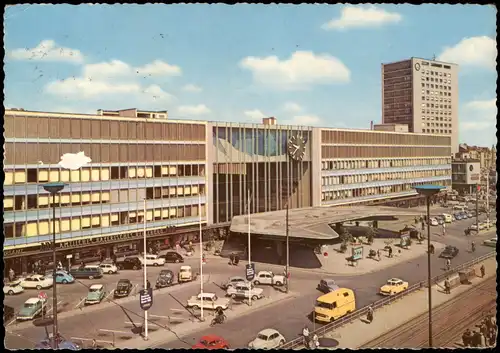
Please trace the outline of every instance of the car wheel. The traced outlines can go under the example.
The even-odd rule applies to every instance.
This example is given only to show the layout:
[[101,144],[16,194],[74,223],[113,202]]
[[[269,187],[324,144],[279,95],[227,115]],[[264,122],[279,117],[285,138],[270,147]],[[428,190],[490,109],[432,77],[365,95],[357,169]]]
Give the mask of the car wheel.
[[65,279],[63,279],[62,282],[62,284],[66,284],[69,282]]
[[197,305],[195,305],[191,308],[193,308],[193,310],[198,310],[201,308]]
[[232,294],[231,297],[231,298],[235,299],[236,298],[236,294]]
[[107,274],[113,274],[113,271],[111,270],[107,272],[109,273]]
[[229,347],[227,346],[223,346],[222,349],[229,349]]
[[92,280],[94,279],[94,276],[89,276],[89,279]]
[[119,265],[118,268],[119,270],[123,270],[124,269],[123,266]]
[[277,281],[276,284],[278,286],[282,286],[282,283],[279,281]]
[[280,346],[284,345],[285,343],[285,341],[284,340],[280,340],[279,345]]
[[334,322],[335,320],[332,316],[330,319],[330,323]]
[[257,299],[258,301],[259,297],[255,295],[253,297],[252,295],[252,300],[256,301]]
[[37,285],[36,288],[37,290],[41,290],[43,288],[39,285]]
[[257,281],[254,281],[255,286],[256,285],[259,285],[260,283],[260,282],[256,280]]
[[10,295],[14,295],[14,291],[13,290],[9,290],[8,293]]
[[154,268],[155,267],[159,265],[156,263],[153,264]]
[[178,258],[177,260],[176,258],[175,263],[179,263],[180,262]]

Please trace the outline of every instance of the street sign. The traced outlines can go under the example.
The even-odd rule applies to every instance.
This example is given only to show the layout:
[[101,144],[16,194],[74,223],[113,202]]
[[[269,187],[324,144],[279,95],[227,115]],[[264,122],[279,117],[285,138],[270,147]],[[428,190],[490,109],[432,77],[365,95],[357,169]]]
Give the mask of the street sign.
[[352,247],[352,259],[355,260],[359,260],[363,258],[363,246]]
[[74,256],[71,254],[70,254],[66,255],[67,260],[68,259],[70,259]]
[[44,292],[42,291],[38,293],[38,298],[41,299],[47,299],[47,294]]
[[153,301],[153,292],[152,288],[147,288],[149,289],[142,289],[140,292],[140,306],[142,310],[147,310],[152,307]]
[[254,279],[255,275],[255,264],[253,263],[251,264],[247,264],[246,267],[246,278],[248,281],[252,281]]

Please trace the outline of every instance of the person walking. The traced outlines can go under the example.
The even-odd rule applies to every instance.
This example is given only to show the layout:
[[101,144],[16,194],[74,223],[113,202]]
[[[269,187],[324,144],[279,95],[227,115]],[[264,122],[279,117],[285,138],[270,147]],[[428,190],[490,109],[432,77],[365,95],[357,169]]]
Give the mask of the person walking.
[[485,268],[483,263],[480,268],[481,278],[484,278],[485,274]]
[[446,259],[446,269],[448,272],[451,268],[451,261],[448,257],[448,259]]
[[446,225],[447,224],[443,223],[442,228],[442,235],[445,236],[446,234]]
[[11,268],[10,267],[9,274],[9,279],[10,281],[14,281],[15,277],[15,273],[13,269]]
[[381,257],[380,250],[377,250],[377,256],[379,262],[381,259]]
[[389,257],[390,258],[394,257],[393,256],[393,252],[392,247],[389,247],[388,251]]
[[475,243],[473,240],[471,243],[471,252],[475,252]]
[[445,293],[446,294],[451,294],[451,286],[449,281],[448,278],[444,281]]
[[466,347],[470,347],[471,345],[472,335],[472,331],[471,333],[470,329],[466,329],[466,330],[462,336],[463,346]]
[[374,312],[372,307],[370,306],[369,306],[367,314],[367,321],[371,324],[373,320],[373,318]]

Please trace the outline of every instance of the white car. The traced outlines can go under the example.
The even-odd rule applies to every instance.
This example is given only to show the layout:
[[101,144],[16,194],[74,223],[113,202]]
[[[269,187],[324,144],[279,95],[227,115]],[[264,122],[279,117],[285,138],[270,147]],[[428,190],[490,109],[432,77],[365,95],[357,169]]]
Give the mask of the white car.
[[225,310],[229,307],[230,299],[228,298],[218,298],[216,294],[212,293],[206,293],[201,294],[201,293],[196,296],[192,296],[187,302],[187,307],[192,308],[196,310],[200,309],[203,306],[204,309],[208,309],[215,310],[219,308]]
[[260,271],[252,282],[256,285],[263,284],[280,286],[284,285],[286,281],[285,276],[281,275],[275,275],[273,272],[269,271]]
[[20,282],[20,285],[25,289],[37,289],[37,290],[49,288],[53,286],[53,278],[48,278],[41,275],[36,274],[31,276],[27,277]]
[[[497,241],[497,237],[493,238],[485,240],[484,239],[483,245],[487,246],[496,247]],[[5,293],[5,288],[4,291]]]
[[436,218],[432,217],[431,219],[430,217],[430,224],[433,226],[438,226],[439,224],[438,220]]
[[286,342],[284,337],[277,330],[273,329],[264,329],[258,333],[256,338],[248,344],[248,347],[252,349],[275,349],[281,346]]
[[24,290],[22,286],[19,284],[22,282],[18,281],[13,281],[15,282],[9,282],[5,284],[4,285],[3,290],[4,294],[12,295],[22,293]]
[[251,298],[253,301],[263,298],[263,289],[255,287],[251,282],[240,282],[235,284],[227,289],[227,295],[233,298],[243,298],[247,299]]
[[220,286],[224,289],[227,290],[232,287],[236,284],[240,282],[246,282],[248,281],[244,278],[240,276],[232,276],[234,277],[230,277],[227,282],[224,283]]
[[103,273],[114,274],[115,274],[118,272],[118,268],[114,265],[110,263],[102,263],[98,266],[103,270]]
[[144,259],[146,263],[145,264],[147,266],[164,266],[166,262],[165,258],[161,258],[157,255],[149,254],[147,254],[145,260],[143,255],[138,257],[141,262],[142,266],[143,264],[144,266]]

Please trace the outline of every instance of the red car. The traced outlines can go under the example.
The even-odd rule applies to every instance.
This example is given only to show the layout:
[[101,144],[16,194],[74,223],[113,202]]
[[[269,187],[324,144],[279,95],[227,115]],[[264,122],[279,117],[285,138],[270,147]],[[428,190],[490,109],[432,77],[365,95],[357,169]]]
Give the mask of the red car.
[[228,344],[222,337],[214,335],[209,335],[201,337],[198,343],[192,346],[192,349],[210,349],[208,350],[217,349],[229,349],[229,345]]

